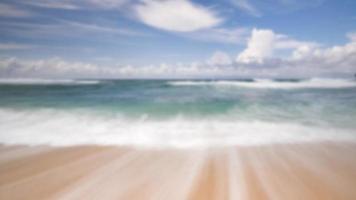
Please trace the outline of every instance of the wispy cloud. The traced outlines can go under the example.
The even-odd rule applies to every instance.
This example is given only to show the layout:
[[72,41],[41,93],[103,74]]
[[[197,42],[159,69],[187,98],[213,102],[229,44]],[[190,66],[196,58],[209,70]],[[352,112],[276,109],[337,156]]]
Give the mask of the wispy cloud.
[[132,36],[147,36],[148,34],[130,29],[129,28],[119,27],[105,26],[97,24],[89,23],[84,23],[80,22],[63,20],[59,20],[62,24],[62,26],[69,26],[75,29],[81,30],[89,32],[94,32],[105,33],[121,35]]
[[16,18],[23,17],[27,17],[33,15],[33,13],[28,10],[21,8],[18,7],[13,5],[2,3],[0,3],[0,16],[3,17],[12,17]]
[[0,43],[0,50],[18,50],[31,49],[35,47],[34,45],[23,44],[13,43]]
[[59,9],[72,10],[79,9],[79,7],[71,2],[57,1],[26,1],[25,4],[37,7],[47,8],[52,9]]
[[55,9],[64,9],[68,10],[83,9],[117,9],[121,7],[127,3],[131,1],[129,0],[29,0],[23,3],[25,3],[26,4],[39,7]]
[[238,28],[213,28],[207,29],[200,31],[196,31],[189,33],[182,34],[182,36],[184,36],[197,40],[205,42],[221,43],[228,44],[243,44],[245,43],[248,36],[249,30],[246,28],[240,27],[236,27]]
[[207,28],[213,27],[219,24],[223,21],[216,13],[209,9],[202,6],[197,5],[193,3],[188,0],[168,0],[164,1],[152,0],[142,0],[139,4],[134,6],[135,11],[138,19],[145,24],[156,28],[165,30],[169,31],[186,32],[194,31],[202,29]]
[[253,5],[248,1],[250,0],[230,0],[230,1],[233,5],[246,12],[254,16],[259,17],[263,14]]
[[254,0],[226,0],[228,1],[233,5],[240,10],[245,12],[253,16],[257,17],[261,17],[266,14],[273,13],[286,13],[290,12],[307,8],[314,7],[321,5],[326,0],[270,0],[266,1]]
[[[55,20],[51,23],[22,22],[0,22],[1,27],[0,30],[4,33],[21,37],[28,38],[35,38],[40,39],[47,38],[80,37],[84,39],[89,39],[96,36],[100,36],[100,38],[104,39],[106,38],[102,36],[109,35],[130,36],[148,36],[149,34],[138,31],[125,27],[118,27],[114,25],[107,25],[84,22],[62,20]],[[91,37],[83,37],[87,35],[91,33]]]

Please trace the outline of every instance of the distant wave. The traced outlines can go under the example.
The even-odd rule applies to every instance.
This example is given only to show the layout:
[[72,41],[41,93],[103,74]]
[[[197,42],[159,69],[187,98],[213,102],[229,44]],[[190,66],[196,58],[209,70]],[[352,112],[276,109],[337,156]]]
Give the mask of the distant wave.
[[186,116],[180,116],[164,119],[150,119],[144,113],[141,117],[133,119],[117,115],[114,116],[102,115],[95,112],[57,110],[53,109],[31,110],[0,109],[0,130],[4,130],[0,135],[0,143],[7,144],[47,145],[61,146],[87,144],[112,145],[130,145],[144,147],[172,147],[183,148],[188,147],[239,145],[243,146],[279,143],[316,142],[329,141],[356,141],[354,130],[326,127],[307,126],[299,123],[276,123],[258,120],[254,121],[222,118],[207,119],[203,118],[199,119],[193,119]]
[[85,80],[65,79],[0,79],[0,85],[85,85],[98,84],[101,82],[98,80]]
[[174,86],[216,86],[235,87],[256,88],[287,89],[311,88],[341,88],[356,87],[356,81],[344,79],[328,79],[312,78],[314,79],[298,80],[285,80],[281,79],[277,80],[271,79],[254,79],[253,81],[235,80],[228,80],[206,81],[169,81],[168,84]]

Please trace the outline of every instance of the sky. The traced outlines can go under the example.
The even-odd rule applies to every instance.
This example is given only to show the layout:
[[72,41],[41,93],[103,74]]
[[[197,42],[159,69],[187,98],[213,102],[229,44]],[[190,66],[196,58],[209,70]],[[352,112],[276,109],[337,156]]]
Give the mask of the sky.
[[274,77],[283,78],[316,77],[352,77],[356,72],[356,0],[350,0],[139,0],[0,0],[0,78],[256,78]]

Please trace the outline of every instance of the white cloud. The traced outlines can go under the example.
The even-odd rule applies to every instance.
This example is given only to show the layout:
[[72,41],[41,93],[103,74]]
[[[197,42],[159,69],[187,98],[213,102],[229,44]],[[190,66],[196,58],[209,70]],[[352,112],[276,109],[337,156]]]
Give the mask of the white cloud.
[[121,7],[130,1],[131,0],[83,0],[85,1],[92,5],[98,6],[102,8],[117,8]]
[[323,48],[316,45],[306,43],[298,45],[291,45],[295,48],[289,57],[285,58],[272,57],[264,59],[260,62],[255,61],[247,63],[238,61],[237,65],[250,69],[257,69],[262,71],[254,74],[256,75],[295,77],[328,76],[352,76],[356,71],[356,41],[352,36],[352,34],[348,34],[350,41],[344,45]]
[[257,17],[261,16],[261,14],[259,10],[252,5],[249,1],[250,0],[230,0],[231,3],[239,8],[244,11],[245,11],[250,14]]
[[[39,60],[27,60],[16,58],[0,58],[0,77],[7,78],[15,77],[24,78],[94,78],[199,78],[254,77],[291,77],[289,78],[304,77],[333,76],[347,76],[352,77],[356,70],[356,42],[352,33],[348,34],[350,41],[343,45],[328,47],[305,45],[291,45],[282,46],[285,48],[292,48],[293,52],[289,57],[282,58],[271,55],[270,57],[262,59],[260,63],[256,61],[250,62],[232,62],[230,57],[225,52],[215,52],[213,56],[206,62],[196,62],[185,64],[167,64],[138,66],[126,65],[115,65],[107,66],[88,63],[67,61],[63,59],[56,58]],[[278,43],[278,39],[273,38],[273,42]],[[276,35],[270,32],[266,35]],[[268,46],[277,46],[275,45],[265,45]]]
[[356,73],[356,41],[352,34],[347,34],[350,40],[347,44],[340,46],[335,46],[327,48],[312,47],[302,46],[294,51],[292,57],[288,60],[294,65],[303,65],[312,68],[315,66],[320,66],[326,70],[336,70],[341,72]]
[[187,36],[187,37],[206,42],[224,43],[229,44],[241,44],[245,43],[247,36],[248,30],[245,28],[229,28],[231,29],[223,28],[210,28],[212,29],[207,29],[200,31],[196,31],[188,33],[184,33],[183,36]]
[[191,77],[200,76],[207,73],[214,74],[209,71],[203,70],[205,66],[201,63],[181,64],[176,64],[170,65],[166,64],[156,65],[134,66],[129,65],[121,66],[120,65],[114,66],[104,66],[90,63],[67,61],[60,58],[55,58],[40,60],[27,60],[15,58],[0,58],[0,77],[3,78],[150,78],[181,77]]
[[291,58],[297,60],[297,59],[301,59],[306,57],[312,54],[310,53],[316,48],[307,45],[303,45],[297,48],[293,51],[292,56]]
[[73,2],[61,1],[42,0],[37,0],[39,1],[32,0],[34,1],[28,0],[30,1],[23,2],[26,4],[39,7],[53,9],[57,9],[72,10],[79,9],[79,7],[75,4]]
[[33,45],[20,44],[12,43],[0,43],[0,50],[19,50],[30,49],[34,47]]
[[[196,78],[224,76],[227,68],[221,68],[214,66],[207,67],[203,62],[194,62],[186,64],[176,63],[178,64],[167,64],[163,63],[159,65],[147,65],[141,66],[123,65],[109,66],[93,64],[81,62],[66,61],[66,60],[59,58],[55,58],[39,60],[28,60],[16,58],[0,58],[0,78],[61,78],[65,79],[72,78],[123,78],[121,79],[130,78]],[[233,72],[228,73],[232,74]]]
[[292,12],[312,7],[320,6],[321,4],[325,2],[325,0],[267,0],[261,1],[263,0],[225,0],[228,1],[234,6],[240,10],[245,12],[253,16],[258,17],[259,17],[263,15],[274,13],[272,14],[280,14]]
[[35,6],[47,8],[58,9],[65,9],[69,10],[80,9],[114,9],[120,8],[130,1],[131,0],[31,0],[24,2],[24,3]]
[[275,50],[282,49],[289,49],[310,48],[315,47],[319,44],[312,42],[299,41],[285,35],[279,34],[274,33],[274,31],[269,29],[253,29],[247,43],[247,47],[244,51],[239,54],[237,58],[237,62],[248,63],[254,62],[261,63],[265,59],[272,57]]
[[220,51],[216,51],[212,56],[210,59],[208,59],[207,63],[210,65],[231,65],[233,62],[231,58],[227,53]]
[[247,48],[241,53],[239,54],[237,58],[237,62],[249,63],[252,62],[261,62],[266,58],[271,56],[275,47],[275,35],[273,31],[269,30],[263,30],[253,29],[250,37],[247,44]]
[[[80,22],[70,21],[61,20],[61,24],[58,26],[68,26],[68,29],[72,30],[79,30],[87,32],[91,32],[104,33],[121,35],[132,36],[145,36],[149,35],[147,34],[122,27],[115,27],[102,25],[96,24],[84,23]],[[73,33],[74,32],[70,33],[73,34]]]
[[[57,22],[49,24],[39,23],[17,22],[16,23],[10,22],[0,22],[2,32],[16,36],[34,39],[53,38],[61,37],[62,38],[75,38],[79,37],[82,39],[94,40],[98,41],[109,40],[112,38],[107,36],[117,35],[128,36],[150,36],[149,33],[145,33],[131,29],[127,27],[117,27],[117,25],[113,25],[110,23],[105,24],[89,23],[80,22],[74,21],[60,20],[56,20]],[[87,35],[90,34],[90,37],[83,37],[83,35]],[[24,36],[24,30],[26,33]]]
[[147,25],[160,29],[171,31],[184,32],[188,32],[213,27],[221,23],[222,19],[217,16],[213,11],[207,8],[194,4],[188,0],[168,0],[164,1],[154,0],[144,0],[137,5],[133,7],[137,15],[138,19]]
[[95,65],[86,63],[76,62],[69,62],[59,58],[55,58],[43,60],[25,60],[14,58],[4,58],[0,60],[0,77],[10,78],[13,77],[64,77],[80,76],[84,77],[89,76],[96,74],[100,76],[101,71],[99,67]]
[[346,37],[347,35],[347,38],[350,38],[348,39],[354,42],[356,42],[356,32],[349,32],[351,33],[347,33]]

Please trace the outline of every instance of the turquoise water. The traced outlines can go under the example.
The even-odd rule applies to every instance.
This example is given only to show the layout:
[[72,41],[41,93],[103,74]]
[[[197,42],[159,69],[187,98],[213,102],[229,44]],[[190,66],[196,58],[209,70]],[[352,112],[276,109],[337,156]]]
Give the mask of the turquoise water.
[[[5,143],[45,144],[63,145],[80,143],[137,144],[159,145],[167,141],[173,145],[218,144],[257,144],[267,142],[287,142],[311,140],[318,139],[322,140],[339,139],[351,140],[356,134],[356,82],[352,80],[321,79],[291,80],[248,80],[221,80],[215,81],[195,80],[30,80],[4,81],[0,82],[0,142]],[[67,141],[62,139],[63,134],[68,135],[73,139]]]

